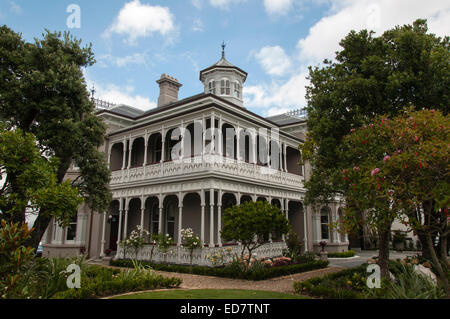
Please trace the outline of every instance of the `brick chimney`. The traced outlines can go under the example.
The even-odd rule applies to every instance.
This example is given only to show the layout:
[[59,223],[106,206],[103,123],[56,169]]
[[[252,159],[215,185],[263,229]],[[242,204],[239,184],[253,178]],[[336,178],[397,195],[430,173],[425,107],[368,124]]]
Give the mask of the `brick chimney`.
[[160,89],[160,94],[158,100],[158,107],[166,105],[170,103],[178,101],[178,93],[179,89],[182,85],[177,79],[170,76],[166,74],[162,74],[160,79],[156,81],[159,85]]

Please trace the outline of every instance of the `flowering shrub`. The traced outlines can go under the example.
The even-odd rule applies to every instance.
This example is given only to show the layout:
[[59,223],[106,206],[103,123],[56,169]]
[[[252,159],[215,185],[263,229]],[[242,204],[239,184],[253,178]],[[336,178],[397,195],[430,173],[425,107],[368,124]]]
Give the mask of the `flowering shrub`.
[[198,236],[194,236],[193,230],[190,228],[186,229],[181,229],[182,245],[189,251],[190,255],[190,264],[192,264],[193,255],[193,251],[197,248],[201,248],[202,247],[202,243],[199,237]]
[[225,248],[227,249],[219,249],[215,250],[212,254],[206,256],[206,259],[211,262],[211,264],[215,267],[221,266],[225,266],[227,260],[231,258],[232,254],[232,248],[230,247]]
[[271,265],[273,267],[288,265],[292,263],[292,259],[288,257],[283,256],[278,258],[273,258],[273,261]]
[[156,238],[156,242],[158,249],[164,256],[164,263],[166,263],[167,254],[170,252],[170,246],[174,244],[174,242],[172,238],[171,238],[169,234],[164,234],[160,233]]
[[134,250],[135,255],[135,259],[137,259],[137,255],[139,251],[144,245],[146,243],[146,239],[150,235],[148,231],[143,228],[139,225],[137,225],[135,230],[133,230],[128,238],[121,242],[124,248],[124,255],[125,257],[126,249],[130,248]]

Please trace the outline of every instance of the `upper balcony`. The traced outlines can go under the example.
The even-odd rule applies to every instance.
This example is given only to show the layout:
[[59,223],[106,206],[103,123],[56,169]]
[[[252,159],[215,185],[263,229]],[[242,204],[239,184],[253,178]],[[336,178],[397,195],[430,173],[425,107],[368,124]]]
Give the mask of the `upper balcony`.
[[224,176],[238,179],[249,182],[262,183],[297,187],[302,188],[304,180],[303,176],[259,165],[224,157],[219,155],[205,155],[203,156],[197,156],[186,159],[159,163],[113,171],[111,178],[111,185],[117,185],[127,183],[139,182],[148,180],[153,182],[163,178],[174,177],[186,178],[190,175],[196,175],[208,173],[213,173],[219,176]]
[[177,176],[181,177],[209,174],[223,175],[227,177],[256,182],[290,186],[299,188],[303,187],[303,166],[299,165],[300,153],[294,140],[280,137],[275,131],[236,127],[229,123],[225,123],[212,117],[204,120],[204,125],[200,122],[193,122],[183,125],[173,126],[169,129],[162,128],[156,131],[142,130],[142,134],[117,138],[108,147],[108,163],[112,173],[111,185],[115,185],[150,180],[154,182],[160,179]]

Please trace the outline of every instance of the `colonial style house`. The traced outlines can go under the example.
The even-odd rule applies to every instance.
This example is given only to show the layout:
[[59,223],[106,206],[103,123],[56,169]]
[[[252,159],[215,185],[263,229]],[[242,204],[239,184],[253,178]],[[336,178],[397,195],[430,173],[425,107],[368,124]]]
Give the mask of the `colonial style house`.
[[[138,224],[152,233],[165,233],[171,235],[176,243],[166,261],[182,263],[187,261],[186,253],[181,245],[181,228],[191,228],[201,239],[205,247],[194,256],[194,263],[205,264],[205,255],[225,246],[237,251],[241,248],[238,243],[225,242],[221,237],[223,211],[228,207],[248,201],[264,200],[278,206],[286,215],[293,229],[304,242],[306,251],[319,251],[319,241],[328,241],[328,251],[345,251],[348,247],[348,238],[329,227],[329,223],[339,220],[342,205],[340,201],[318,207],[310,207],[303,204],[305,192],[304,183],[309,174],[309,166],[299,165],[300,155],[298,147],[304,140],[306,125],[304,114],[298,111],[265,118],[246,109],[243,100],[243,89],[248,73],[228,62],[222,50],[222,57],[218,62],[200,72],[200,80],[204,86],[204,92],[184,99],[178,100],[178,93],[182,84],[175,78],[164,74],[157,80],[160,90],[157,107],[147,111],[124,105],[105,105],[102,101],[96,100],[99,110],[97,114],[107,125],[108,129],[102,150],[105,154],[112,175],[110,183],[113,198],[108,211],[91,213],[87,207],[80,207],[78,215],[69,227],[63,229],[54,223],[49,226],[43,238],[44,256],[67,256],[87,252],[91,258],[102,257],[111,254],[121,257],[124,252],[119,244]],[[257,251],[259,256],[280,256],[285,245],[284,238],[272,238]],[[139,258],[148,259],[153,245],[148,245],[139,253]],[[68,174],[68,178],[76,177],[77,171],[75,166]],[[154,260],[162,257],[152,255]]]

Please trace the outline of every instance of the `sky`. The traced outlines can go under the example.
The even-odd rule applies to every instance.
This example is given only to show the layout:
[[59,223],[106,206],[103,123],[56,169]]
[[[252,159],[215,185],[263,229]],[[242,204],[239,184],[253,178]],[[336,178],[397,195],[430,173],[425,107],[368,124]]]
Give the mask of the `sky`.
[[185,98],[202,92],[204,88],[199,80],[199,71],[220,60],[222,40],[226,43],[226,59],[249,74],[244,87],[244,107],[262,116],[270,116],[306,106],[305,98],[308,70],[308,66],[320,65],[324,59],[332,60],[339,47],[339,42],[349,31],[366,29],[375,31],[377,35],[398,25],[411,24],[417,18],[427,18],[430,32],[441,36],[450,35],[450,1],[446,0],[201,0],[39,0],[0,0],[0,25],[4,24],[21,34],[25,40],[31,42],[41,37],[46,28],[51,31],[68,31],[86,44],[92,43],[96,61],[95,65],[84,70],[84,75],[89,89],[95,87],[95,97],[117,104],[126,104],[145,110],[156,107],[159,91],[157,81],[163,72],[177,78],[183,85],[180,89],[179,98]]

